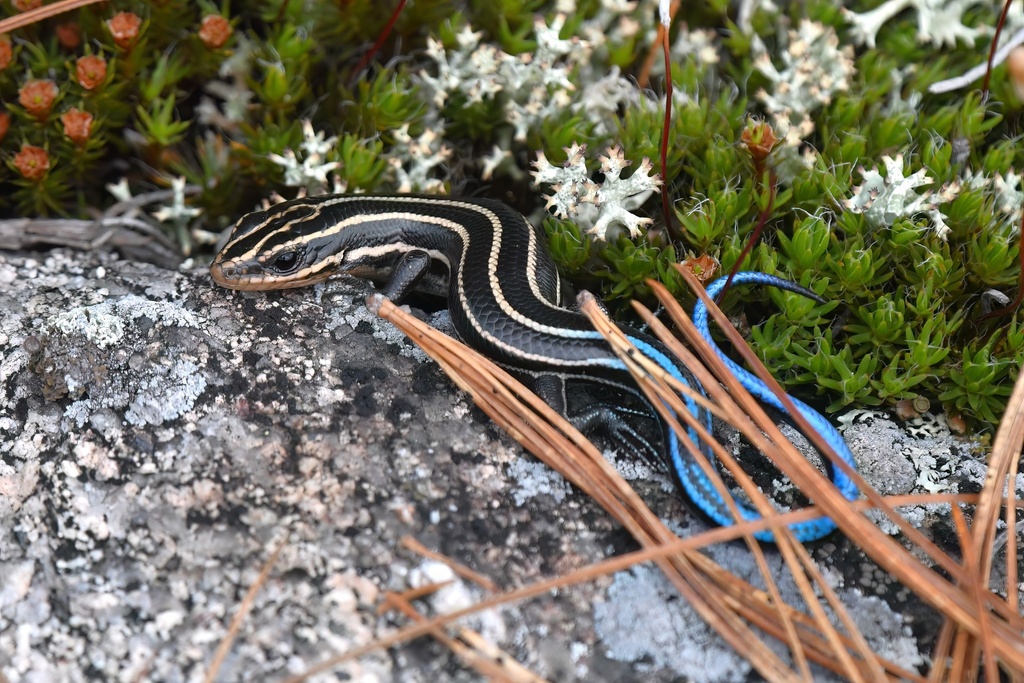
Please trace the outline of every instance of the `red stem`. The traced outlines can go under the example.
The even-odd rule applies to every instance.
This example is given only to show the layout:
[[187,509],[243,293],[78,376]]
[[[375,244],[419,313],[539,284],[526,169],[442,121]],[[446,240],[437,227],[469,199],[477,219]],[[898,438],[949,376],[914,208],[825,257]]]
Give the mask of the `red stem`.
[[987,67],[982,89],[983,99],[987,99],[989,88],[990,79],[993,67],[994,55],[996,51],[998,42],[1010,7],[1013,0],[1006,0],[1001,14],[998,21],[995,33],[991,42],[990,49],[987,61]]
[[406,4],[407,0],[399,0],[398,4],[392,14],[387,23],[377,38],[370,50],[366,53],[353,72],[350,83],[354,81],[381,48],[391,32]]
[[770,178],[769,197],[768,203],[764,210],[760,213],[757,225],[744,247],[743,251],[729,273],[728,279],[718,299],[721,301],[730,288],[733,279],[735,275],[739,270],[744,260],[752,250],[753,246],[758,242],[761,235],[771,214],[773,207],[777,189],[777,180],[772,173]]

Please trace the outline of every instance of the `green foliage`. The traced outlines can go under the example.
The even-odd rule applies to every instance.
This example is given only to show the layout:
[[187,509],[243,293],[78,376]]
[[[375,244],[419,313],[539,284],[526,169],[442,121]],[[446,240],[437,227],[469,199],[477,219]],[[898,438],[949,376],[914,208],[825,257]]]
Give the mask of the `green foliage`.
[[169,147],[182,139],[189,126],[189,122],[177,120],[176,115],[174,98],[170,96],[162,99],[154,99],[148,110],[140,104],[137,108],[137,115],[140,126],[140,131],[148,143],[159,147]]
[[424,107],[413,86],[405,75],[382,70],[373,77],[360,80],[351,92],[345,92],[342,108],[342,122],[341,129],[350,133],[368,137],[380,134],[386,134],[407,124],[417,125],[422,117]]
[[543,227],[547,235],[549,249],[553,257],[563,268],[568,275],[578,275],[589,261],[591,254],[591,240],[581,233],[580,229],[575,223],[548,216],[543,223]]

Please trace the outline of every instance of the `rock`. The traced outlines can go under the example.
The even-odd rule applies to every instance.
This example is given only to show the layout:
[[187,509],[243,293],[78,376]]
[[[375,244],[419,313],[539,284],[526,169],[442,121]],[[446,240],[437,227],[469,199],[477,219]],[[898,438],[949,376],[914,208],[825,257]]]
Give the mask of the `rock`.
[[[0,254],[0,669],[10,680],[197,680],[204,674],[242,599],[278,543],[282,550],[221,670],[219,680],[280,680],[407,624],[405,617],[375,614],[382,591],[406,591],[415,577],[430,576],[437,567],[399,545],[406,534],[510,588],[568,572],[636,546],[596,505],[499,433],[416,347],[362,307],[369,285],[345,280],[302,291],[235,293],[213,286],[204,270],[172,271],[96,253]],[[659,572],[645,566],[485,614],[465,622],[538,674],[559,681],[741,680],[750,667],[685,609]],[[883,627],[871,636],[899,651],[903,666],[918,664],[921,650],[902,615],[891,608],[908,597],[838,537],[815,547],[814,555],[851,603]],[[336,675],[359,681],[467,681],[479,678],[433,640],[423,639],[337,666]],[[685,535],[703,528],[662,471],[619,458],[648,504]],[[744,547],[734,544],[715,552],[744,576],[754,567]],[[480,588],[459,580],[458,603],[486,597]],[[707,661],[679,656],[687,651],[705,652]]]

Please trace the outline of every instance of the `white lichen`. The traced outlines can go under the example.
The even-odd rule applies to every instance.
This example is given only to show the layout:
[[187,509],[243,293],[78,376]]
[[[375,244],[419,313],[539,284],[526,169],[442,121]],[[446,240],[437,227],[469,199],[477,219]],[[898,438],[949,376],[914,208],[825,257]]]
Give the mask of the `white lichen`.
[[573,112],[582,116],[594,125],[594,136],[612,135],[616,130],[620,110],[638,106],[641,101],[641,94],[635,83],[622,76],[618,67],[614,65],[607,74],[584,85],[578,99],[570,106]]
[[916,10],[918,23],[917,40],[922,43],[933,43],[940,47],[945,46],[953,47],[959,39],[972,46],[976,38],[986,33],[986,29],[969,27],[963,24],[964,14],[972,7],[983,4],[981,0],[888,0],[877,8],[863,13],[858,13],[842,8],[846,20],[852,24],[850,32],[854,41],[870,48],[875,48],[878,31],[887,23],[905,10],[910,9]]
[[635,215],[632,211],[641,206],[661,184],[660,177],[651,174],[653,167],[649,159],[645,157],[638,168],[627,178],[621,178],[622,171],[630,164],[618,146],[609,147],[606,156],[599,157],[603,179],[599,185],[590,179],[584,154],[587,146],[575,144],[566,150],[568,159],[561,168],[552,165],[540,152],[532,173],[535,185],[548,184],[555,193],[547,196],[547,208],[560,218],[574,219],[579,227],[598,239],[609,239],[614,229],[620,227],[627,229],[632,238],[639,237],[642,227],[652,223],[652,218]]
[[513,159],[511,153],[495,144],[492,147],[491,153],[481,158],[481,176],[484,181],[490,181],[498,168],[504,165],[513,165]]
[[983,191],[992,198],[995,218],[999,224],[1008,225],[1014,233],[1019,229],[1021,221],[1024,216],[1024,191],[1021,187],[1022,177],[1011,168],[1006,170],[1005,174],[998,172],[992,176],[970,170],[963,174],[962,183],[965,188],[972,190],[979,190]]
[[286,186],[303,188],[314,195],[327,192],[331,182],[327,175],[341,166],[338,161],[326,161],[327,156],[334,152],[338,139],[335,135],[327,139],[323,131],[318,132],[313,129],[311,121],[303,120],[302,125],[304,139],[300,146],[302,157],[301,162],[294,150],[285,149],[282,155],[270,153],[269,159],[283,168],[285,176],[284,181]]
[[[654,15],[653,7],[657,3],[653,0],[601,0],[598,9],[592,18],[582,21],[576,32],[594,51],[603,55],[607,53],[606,46],[622,44],[639,36],[647,36],[653,40]],[[569,16],[580,15],[575,0],[559,0],[556,4],[556,11]]]
[[899,219],[923,215],[927,216],[936,235],[941,239],[946,240],[950,230],[945,221],[946,217],[937,207],[954,199],[961,189],[960,183],[952,183],[942,187],[938,193],[928,190],[920,193],[916,190],[934,182],[922,168],[908,176],[904,175],[904,160],[901,153],[894,158],[882,156],[886,171],[884,179],[876,167],[870,170],[859,169],[864,183],[854,188],[854,195],[843,202],[846,209],[854,213],[862,214],[873,228],[889,228]]
[[409,133],[409,125],[405,124],[399,129],[393,132],[395,143],[388,156],[388,162],[396,176],[397,184],[397,191],[401,193],[420,192],[432,194],[443,193],[445,189],[444,182],[435,176],[435,169],[444,164],[450,159],[452,151],[443,141],[443,128],[428,128],[415,139]]
[[1022,176],[1012,169],[1008,169],[1005,174],[997,173],[993,179],[995,210],[1013,224],[1019,227],[1022,217],[1022,207],[1024,207],[1024,192],[1021,188]]
[[200,124],[214,127],[226,132],[237,132],[240,124],[248,119],[254,94],[249,86],[248,82],[255,56],[255,45],[242,32],[236,34],[236,42],[229,57],[222,62],[218,72],[219,79],[209,79],[203,86],[204,94],[196,108],[196,114]]
[[[577,37],[563,39],[558,36],[565,24],[565,15],[559,14],[548,24],[541,18],[535,22],[533,34],[537,46],[533,53],[510,55],[491,43],[481,43],[482,34],[465,27],[456,35],[457,48],[447,51],[440,42],[429,38],[426,53],[436,64],[436,76],[422,70],[416,77],[429,101],[439,111],[452,95],[458,93],[471,105],[493,100],[502,94],[503,121],[514,126],[514,140],[524,142],[529,131],[549,116],[564,114],[571,102],[570,94],[575,88],[571,75],[576,66],[587,61],[591,50],[589,43]],[[441,118],[436,110],[428,118]]]
[[855,71],[852,46],[840,46],[835,30],[820,23],[804,20],[796,30],[789,31],[787,48],[781,52],[782,68],[776,67],[767,48],[760,39],[754,37],[753,46],[756,55],[754,66],[772,82],[771,90],[760,89],[755,96],[765,107],[771,117],[773,126],[788,146],[795,147],[814,132],[815,126],[811,114],[830,102],[836,93],[848,90]]
[[188,224],[191,220],[203,212],[200,208],[188,206],[185,202],[186,179],[182,176],[171,179],[172,198],[171,203],[151,212],[154,218],[163,223],[170,223],[183,226]]

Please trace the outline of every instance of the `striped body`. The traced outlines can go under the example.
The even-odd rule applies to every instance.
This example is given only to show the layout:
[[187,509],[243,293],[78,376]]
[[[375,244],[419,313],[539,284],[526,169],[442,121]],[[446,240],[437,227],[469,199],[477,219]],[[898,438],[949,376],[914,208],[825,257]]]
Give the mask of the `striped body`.
[[[571,420],[636,439],[646,451],[664,450],[686,493],[715,522],[725,525],[733,523],[727,507],[692,455],[680,446],[672,430],[662,425],[661,446],[631,426],[627,413],[612,405],[587,405],[573,409],[566,397],[565,382],[593,383],[640,396],[626,369],[583,314],[563,306],[563,284],[540,234],[522,215],[498,201],[405,196],[332,195],[292,200],[243,217],[210,268],[215,282],[228,288],[257,290],[296,287],[317,283],[340,273],[385,282],[384,295],[398,302],[412,290],[447,296],[453,324],[464,342],[530,380],[539,394]],[[700,389],[689,370],[670,357],[658,341],[623,325],[623,330],[641,352],[683,383]],[[824,536],[835,528],[831,520],[823,519],[793,525],[797,537],[806,542]],[[757,282],[805,293],[798,285],[760,273],[739,273],[734,283]],[[686,407],[711,431],[711,415],[690,399]],[[842,453],[850,453],[837,433],[825,436]],[[740,505],[743,518],[757,519],[757,512]],[[749,375],[741,378],[748,389],[761,383]],[[801,403],[800,412],[809,411],[830,429],[825,419]],[[770,532],[762,532],[758,538],[773,540]],[[696,457],[712,458],[709,448]],[[656,412],[646,403],[646,412],[653,418]],[[855,487],[843,493],[856,497]],[[691,429],[691,439],[700,441]]]

